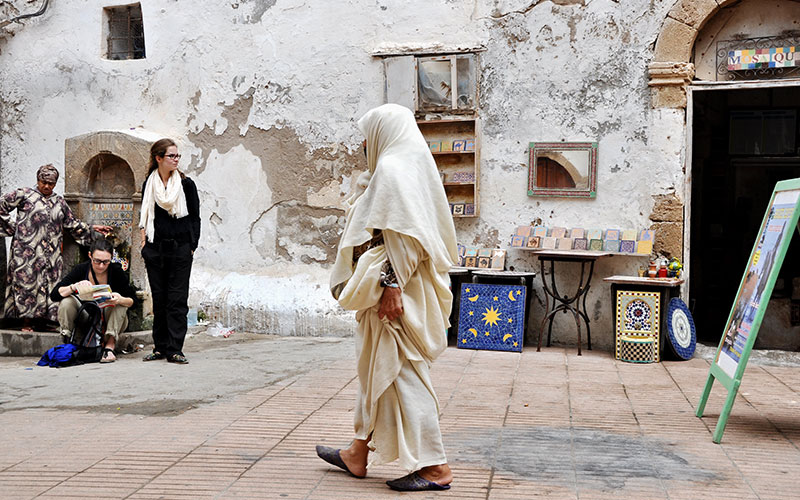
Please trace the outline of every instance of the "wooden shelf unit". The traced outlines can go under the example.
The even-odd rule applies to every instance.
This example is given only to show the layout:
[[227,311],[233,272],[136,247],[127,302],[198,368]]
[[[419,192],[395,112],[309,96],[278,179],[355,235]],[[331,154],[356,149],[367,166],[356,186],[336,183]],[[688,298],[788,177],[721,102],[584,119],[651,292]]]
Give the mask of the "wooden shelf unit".
[[[477,116],[468,118],[460,118],[417,121],[419,128],[427,142],[436,142],[473,139],[475,148],[471,151],[437,151],[432,153],[439,171],[445,175],[443,183],[449,204],[464,204],[467,212],[467,204],[471,204],[474,208],[472,214],[453,214],[457,218],[469,218],[478,217],[479,213],[480,143],[479,124]],[[475,181],[452,181],[455,173],[472,173]]]

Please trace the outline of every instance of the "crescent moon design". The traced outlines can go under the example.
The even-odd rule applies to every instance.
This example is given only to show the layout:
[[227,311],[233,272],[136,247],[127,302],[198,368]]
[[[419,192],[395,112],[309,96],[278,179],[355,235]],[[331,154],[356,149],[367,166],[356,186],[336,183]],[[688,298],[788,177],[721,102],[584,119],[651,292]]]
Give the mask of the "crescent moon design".
[[472,328],[471,327],[468,331],[474,335],[477,338],[478,333],[477,333],[476,329]]
[[504,342],[509,338],[513,336],[512,334],[505,334],[503,337],[503,342]]
[[508,296],[509,300],[512,301],[516,301],[515,297],[514,296],[513,291],[509,291]]
[[479,296],[480,295],[477,295],[473,297],[469,297],[468,300],[471,302],[476,302],[478,300]]

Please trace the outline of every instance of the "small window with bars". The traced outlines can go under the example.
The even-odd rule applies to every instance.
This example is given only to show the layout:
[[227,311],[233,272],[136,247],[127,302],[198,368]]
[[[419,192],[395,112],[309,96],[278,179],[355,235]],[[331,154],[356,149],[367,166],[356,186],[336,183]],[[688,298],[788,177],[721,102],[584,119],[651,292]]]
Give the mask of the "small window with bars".
[[137,3],[129,5],[104,8],[105,16],[107,20],[107,59],[114,60],[145,59],[145,45],[141,5]]

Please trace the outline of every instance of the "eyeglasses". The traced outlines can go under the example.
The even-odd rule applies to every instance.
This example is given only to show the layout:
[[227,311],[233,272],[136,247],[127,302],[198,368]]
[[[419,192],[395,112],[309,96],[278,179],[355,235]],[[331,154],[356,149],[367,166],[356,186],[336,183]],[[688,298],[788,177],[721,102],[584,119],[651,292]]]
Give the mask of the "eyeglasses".
[[166,158],[168,158],[172,160],[178,160],[182,157],[181,156],[180,154],[167,154],[163,156]]
[[111,260],[104,260],[92,258],[92,262],[97,265],[109,265],[111,262]]

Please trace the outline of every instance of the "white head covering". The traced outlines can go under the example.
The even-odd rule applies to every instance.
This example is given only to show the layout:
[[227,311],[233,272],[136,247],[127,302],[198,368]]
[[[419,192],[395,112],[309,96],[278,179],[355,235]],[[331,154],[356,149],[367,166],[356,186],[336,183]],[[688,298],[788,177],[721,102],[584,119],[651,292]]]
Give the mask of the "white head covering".
[[438,170],[425,140],[418,128],[412,112],[407,108],[394,104],[387,104],[368,111],[358,122],[358,126],[366,138],[368,173],[361,175],[347,203],[347,221],[339,245],[331,279],[331,288],[336,297],[337,286],[346,282],[353,273],[352,256],[353,248],[369,240],[373,229],[390,230],[415,238],[424,249],[438,273],[447,273],[457,258],[455,229],[447,200]]

